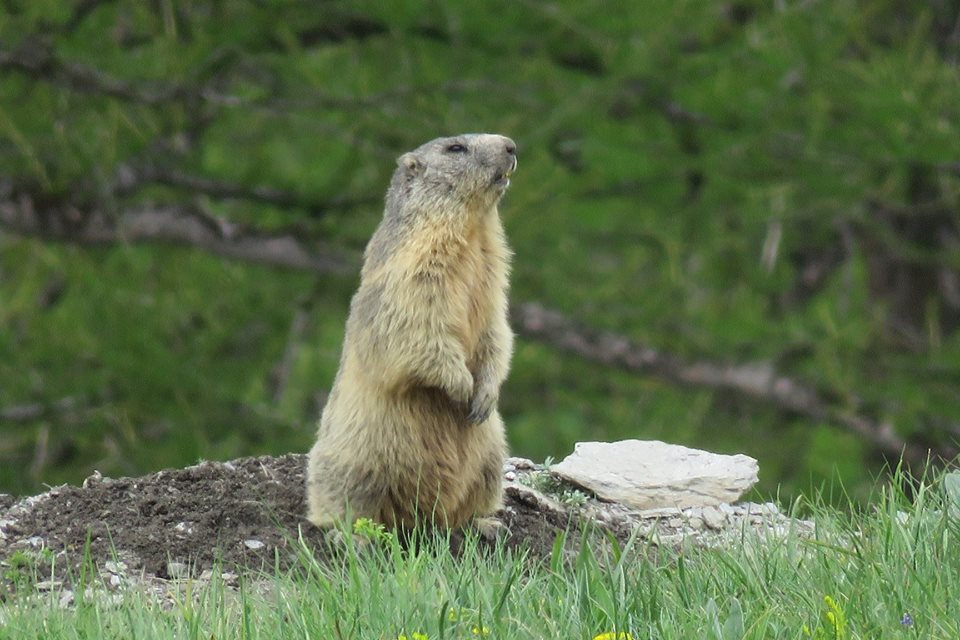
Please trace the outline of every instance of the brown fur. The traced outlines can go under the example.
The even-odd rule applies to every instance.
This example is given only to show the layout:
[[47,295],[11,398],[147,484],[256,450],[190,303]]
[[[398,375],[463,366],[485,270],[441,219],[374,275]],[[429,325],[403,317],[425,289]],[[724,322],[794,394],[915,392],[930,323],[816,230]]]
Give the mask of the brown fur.
[[308,520],[321,527],[364,516],[392,527],[410,527],[419,522],[454,527],[491,514],[501,505],[501,479],[505,448],[503,425],[496,408],[500,387],[507,374],[513,339],[507,320],[508,250],[496,206],[516,165],[515,144],[507,138],[487,133],[436,139],[400,157],[387,195],[384,218],[367,246],[360,286],[352,301],[338,373],[321,419],[316,443],[310,451],[307,475]]

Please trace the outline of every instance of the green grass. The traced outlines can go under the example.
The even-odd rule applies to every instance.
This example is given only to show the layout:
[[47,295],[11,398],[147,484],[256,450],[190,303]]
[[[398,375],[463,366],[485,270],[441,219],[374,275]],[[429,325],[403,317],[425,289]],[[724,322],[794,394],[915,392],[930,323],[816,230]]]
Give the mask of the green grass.
[[377,543],[347,549],[337,561],[320,564],[306,552],[297,570],[242,579],[238,587],[186,582],[176,586],[172,606],[162,607],[155,598],[130,589],[115,600],[81,594],[72,607],[60,608],[58,594],[23,595],[9,599],[0,609],[0,638],[358,638],[362,639],[565,638],[703,638],[725,640],[732,638],[960,638],[960,513],[940,481],[886,484],[864,512],[846,513],[818,504],[811,509],[818,528],[814,540],[791,534],[776,540],[745,535],[741,543],[726,549],[659,551],[638,542],[625,547],[584,544],[576,557],[564,557],[558,544],[555,556],[540,563],[504,550],[485,554],[469,543],[460,560],[426,543],[403,553],[393,536],[370,530]]

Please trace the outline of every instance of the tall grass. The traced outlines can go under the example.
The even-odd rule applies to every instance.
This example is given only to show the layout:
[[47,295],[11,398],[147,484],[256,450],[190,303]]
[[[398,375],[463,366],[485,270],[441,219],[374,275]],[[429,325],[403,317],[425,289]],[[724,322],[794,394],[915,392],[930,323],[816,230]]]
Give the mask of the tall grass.
[[318,562],[306,549],[296,570],[242,578],[238,589],[220,583],[178,583],[168,604],[135,588],[111,598],[78,590],[75,604],[61,608],[58,594],[16,595],[0,608],[0,638],[185,638],[203,640],[226,638],[451,639],[480,638],[666,639],[795,638],[834,639],[877,638],[960,638],[960,519],[938,481],[907,483],[900,477],[880,490],[868,510],[841,512],[821,504],[812,507],[817,533],[810,539],[790,530],[777,537],[744,532],[739,543],[720,549],[660,549],[637,539],[624,547],[589,539],[572,555],[565,554],[561,538],[551,557],[534,559],[506,549],[484,550],[469,539],[459,559],[445,551],[445,541],[419,540],[405,552],[391,534],[362,546],[349,542],[335,560]]

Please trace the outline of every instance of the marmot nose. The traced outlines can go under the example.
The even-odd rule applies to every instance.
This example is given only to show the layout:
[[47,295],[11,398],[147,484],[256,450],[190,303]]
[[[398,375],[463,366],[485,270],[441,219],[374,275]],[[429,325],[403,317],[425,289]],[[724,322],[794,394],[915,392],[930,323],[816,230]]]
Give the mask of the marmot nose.
[[516,153],[516,145],[511,139],[506,139],[505,145],[505,149],[508,154],[513,155]]

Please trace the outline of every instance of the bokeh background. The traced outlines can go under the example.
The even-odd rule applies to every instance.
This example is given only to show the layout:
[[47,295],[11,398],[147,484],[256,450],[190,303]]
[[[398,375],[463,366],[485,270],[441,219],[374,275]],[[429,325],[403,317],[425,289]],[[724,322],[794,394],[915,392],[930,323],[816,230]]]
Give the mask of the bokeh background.
[[64,482],[78,483],[96,468],[111,477],[246,455],[307,450],[337,364],[343,328],[364,244],[381,217],[383,195],[397,155],[439,135],[475,131],[507,133],[519,143],[519,169],[500,210],[515,254],[512,286],[517,347],[501,404],[513,452],[539,460],[564,456],[579,439],[654,438],[724,452],[743,452],[761,460],[761,493],[790,497],[813,488],[859,496],[903,453],[912,465],[955,457],[960,434],[960,6],[956,0],[776,0],[357,2],[286,0],[1,0],[0,5],[0,492],[23,493]]

